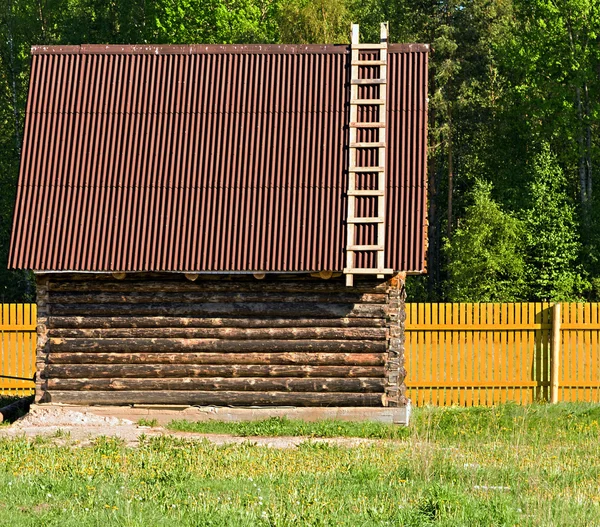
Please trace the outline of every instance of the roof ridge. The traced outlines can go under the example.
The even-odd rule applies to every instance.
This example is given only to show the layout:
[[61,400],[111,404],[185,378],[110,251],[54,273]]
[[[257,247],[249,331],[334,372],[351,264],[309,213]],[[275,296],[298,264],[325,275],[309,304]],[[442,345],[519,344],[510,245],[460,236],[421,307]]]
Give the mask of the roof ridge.
[[[209,44],[169,45],[134,44],[130,45],[114,44],[83,44],[81,45],[33,45],[30,52],[34,55],[59,54],[105,54],[150,55],[189,55],[207,53],[285,53],[289,54],[304,53],[320,53],[324,54],[333,53],[349,53],[350,44],[329,44],[325,45],[317,44],[231,44],[227,45]],[[392,52],[429,52],[429,44],[408,43],[410,44],[390,44],[388,50]]]

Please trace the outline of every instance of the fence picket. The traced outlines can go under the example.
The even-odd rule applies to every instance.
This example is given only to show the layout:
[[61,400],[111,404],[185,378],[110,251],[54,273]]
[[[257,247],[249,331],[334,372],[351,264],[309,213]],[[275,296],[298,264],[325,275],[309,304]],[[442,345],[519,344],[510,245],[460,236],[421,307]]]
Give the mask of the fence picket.
[[[491,405],[511,401],[527,404],[537,400],[550,400],[552,305],[547,303],[507,303],[503,304],[408,304],[409,313],[406,338],[407,349],[414,350],[413,342],[426,343],[414,353],[407,354],[406,368],[408,373],[406,381],[410,396],[415,404],[462,405]],[[560,381],[559,400],[600,402],[600,303],[586,304],[562,304]],[[413,368],[413,361],[430,356],[429,369]],[[425,319],[420,315],[426,312],[432,314]]]
[[14,377],[26,379],[32,379],[35,372],[36,326],[37,311],[35,304],[3,304],[0,313],[0,351],[1,355],[0,370],[0,375],[8,376],[8,378],[0,377],[0,395],[23,396],[32,394],[34,390],[34,381],[9,378]]

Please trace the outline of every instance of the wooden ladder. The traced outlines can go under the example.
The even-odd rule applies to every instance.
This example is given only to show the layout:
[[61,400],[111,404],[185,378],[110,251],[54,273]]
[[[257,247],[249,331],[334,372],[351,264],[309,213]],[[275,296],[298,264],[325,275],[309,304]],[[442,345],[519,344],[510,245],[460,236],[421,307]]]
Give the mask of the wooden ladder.
[[[385,249],[386,165],[387,140],[386,135],[387,99],[387,55],[388,23],[381,23],[380,43],[376,44],[359,43],[359,26],[353,23],[352,30],[351,54],[350,107],[349,141],[348,198],[347,212],[346,265],[344,272],[347,286],[354,286],[354,274],[375,274],[381,279],[386,274],[392,274],[394,270],[385,268]],[[356,243],[356,225],[377,224],[375,244],[363,245]],[[363,197],[377,197],[376,216],[360,217],[355,216],[357,200]],[[372,166],[357,166],[357,151],[366,148],[377,148],[377,163]],[[356,252],[376,253],[377,263],[375,268],[356,267]],[[359,106],[378,106],[378,120],[371,122],[359,121]],[[358,141],[358,129],[378,129],[378,142]],[[370,175],[377,174],[377,189],[359,190],[363,185],[357,185],[357,179]],[[378,98],[359,98],[359,86],[378,86]],[[361,78],[360,74],[361,68],[377,66],[379,70],[379,78]],[[367,51],[379,52],[379,59],[361,60],[361,53]]]

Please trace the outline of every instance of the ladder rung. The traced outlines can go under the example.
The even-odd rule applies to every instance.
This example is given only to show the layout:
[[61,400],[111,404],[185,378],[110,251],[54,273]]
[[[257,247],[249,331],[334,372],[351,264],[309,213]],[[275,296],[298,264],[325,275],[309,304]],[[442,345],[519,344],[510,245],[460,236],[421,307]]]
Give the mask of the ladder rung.
[[369,85],[386,84],[388,80],[384,79],[352,79],[350,84],[359,85]]
[[376,268],[345,268],[343,272],[346,274],[393,274],[393,269],[386,268],[382,269]]
[[366,224],[377,223],[384,223],[384,219],[380,217],[355,217],[351,218],[348,218],[347,221],[349,223],[355,223],[353,224],[362,223]]
[[350,65],[365,66],[378,66],[387,65],[387,61],[383,60],[352,60]]
[[381,43],[361,43],[353,44],[351,45],[352,49],[386,49],[387,47],[387,43],[383,42]]
[[347,247],[348,252],[349,251],[382,251],[385,249],[383,245],[351,245]]
[[385,148],[387,143],[383,142],[357,142],[355,143],[350,143],[350,148]]
[[385,195],[385,191],[381,190],[349,190],[347,193],[348,196],[374,196],[372,197],[379,196],[383,196]]
[[354,99],[350,101],[350,104],[363,105],[385,105],[386,103],[386,99]]
[[349,172],[358,173],[375,173],[384,172],[386,168],[377,166],[378,167],[357,167],[349,168],[348,170]]
[[382,122],[351,122],[349,126],[351,127],[349,128],[385,128],[386,124]]

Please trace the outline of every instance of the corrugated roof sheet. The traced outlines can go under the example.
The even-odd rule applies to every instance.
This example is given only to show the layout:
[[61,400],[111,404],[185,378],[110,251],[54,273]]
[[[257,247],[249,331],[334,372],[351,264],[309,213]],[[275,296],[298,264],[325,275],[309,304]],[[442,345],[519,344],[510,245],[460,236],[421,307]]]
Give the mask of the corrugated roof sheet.
[[[34,47],[23,150],[11,244],[10,267],[39,270],[108,271],[262,271],[273,272],[343,270],[344,264],[349,103],[349,46],[92,46]],[[388,106],[387,267],[405,271],[424,270],[426,209],[427,45],[389,45]]]

